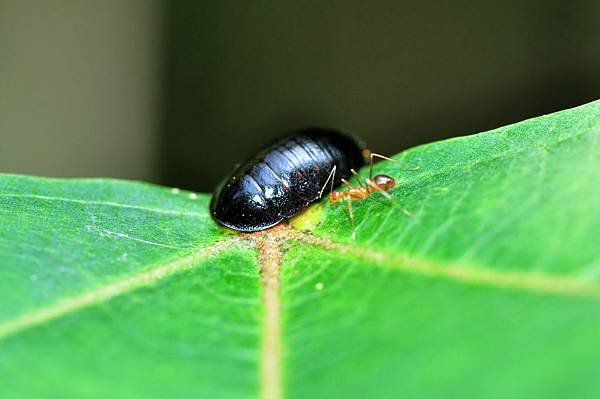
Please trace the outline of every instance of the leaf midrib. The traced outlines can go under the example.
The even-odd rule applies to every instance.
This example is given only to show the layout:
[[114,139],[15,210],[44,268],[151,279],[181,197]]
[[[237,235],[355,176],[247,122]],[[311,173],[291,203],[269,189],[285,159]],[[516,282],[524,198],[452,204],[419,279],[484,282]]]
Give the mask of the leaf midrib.
[[[488,286],[503,289],[515,289],[543,295],[553,295],[586,298],[600,298],[600,283],[584,279],[545,273],[525,273],[515,270],[497,270],[490,267],[480,267],[458,263],[442,263],[406,255],[393,255],[343,243],[301,232],[284,225],[282,233],[278,234],[278,245],[287,239],[333,251],[342,257],[366,260],[375,265],[427,277],[451,280],[459,283]],[[49,306],[36,309],[0,323],[0,340],[82,309],[92,306],[142,287],[190,267],[199,261],[218,255],[235,243],[258,241],[249,234],[242,238],[234,237],[221,240],[208,247],[202,248],[139,273],[66,299],[60,300]]]

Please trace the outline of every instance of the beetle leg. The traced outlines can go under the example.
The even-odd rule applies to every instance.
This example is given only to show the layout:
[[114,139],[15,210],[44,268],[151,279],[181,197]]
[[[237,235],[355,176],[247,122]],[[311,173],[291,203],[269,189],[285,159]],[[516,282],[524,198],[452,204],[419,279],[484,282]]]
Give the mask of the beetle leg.
[[334,165],[329,175],[320,192],[319,197],[320,198],[322,198],[322,195],[329,181],[330,179],[331,181],[330,195],[333,191],[333,187],[335,178],[335,174],[337,166],[338,165]]

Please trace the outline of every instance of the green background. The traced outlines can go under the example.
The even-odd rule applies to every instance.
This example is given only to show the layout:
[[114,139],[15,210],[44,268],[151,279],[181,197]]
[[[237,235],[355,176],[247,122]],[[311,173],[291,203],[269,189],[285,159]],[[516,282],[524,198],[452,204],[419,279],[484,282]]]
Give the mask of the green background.
[[0,63],[0,171],[44,176],[129,178],[208,192],[238,163],[283,131],[309,125],[326,125],[350,131],[365,140],[374,151],[388,155],[434,140],[471,134],[588,102],[600,98],[600,42],[596,28],[600,19],[600,2],[591,0],[560,1],[520,0],[464,1],[453,3],[384,0],[371,5],[357,0],[318,2],[307,0],[288,2],[116,0],[90,4],[72,0],[36,1],[0,0],[0,48],[5,55]]

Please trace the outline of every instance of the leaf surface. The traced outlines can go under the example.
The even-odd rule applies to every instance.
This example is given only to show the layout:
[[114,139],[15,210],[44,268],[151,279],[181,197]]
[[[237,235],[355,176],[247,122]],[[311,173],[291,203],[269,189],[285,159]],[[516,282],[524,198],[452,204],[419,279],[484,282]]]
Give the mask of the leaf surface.
[[483,133],[413,148],[394,157],[400,162],[381,162],[374,169],[397,179],[391,201],[376,193],[352,204],[354,226],[344,205],[325,205],[321,223],[309,233],[282,226],[263,234],[235,235],[218,228],[208,215],[208,196],[140,183],[111,180],[62,180],[0,174],[0,396],[53,398],[252,397],[276,398],[389,397],[591,397],[600,395],[600,347],[596,342],[600,332],[600,101]]

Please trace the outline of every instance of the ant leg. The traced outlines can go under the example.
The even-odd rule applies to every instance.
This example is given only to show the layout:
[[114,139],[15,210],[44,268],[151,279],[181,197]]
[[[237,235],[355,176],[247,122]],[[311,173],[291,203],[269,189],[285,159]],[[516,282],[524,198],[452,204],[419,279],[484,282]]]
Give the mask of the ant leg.
[[373,158],[376,157],[383,159],[389,160],[390,161],[397,162],[399,161],[385,156],[383,156],[383,155],[371,152],[369,155],[370,161],[369,179],[372,179],[373,167]]
[[353,184],[349,182],[345,179],[342,178],[341,180],[343,184],[347,186],[350,189],[357,189],[357,187],[353,185]]
[[376,190],[380,193],[385,197],[391,201],[393,201],[391,195],[382,189],[370,179],[367,179],[366,182],[369,186]]
[[[391,201],[393,202],[393,199],[390,194],[386,192],[379,187],[373,182],[371,180],[367,180],[367,184],[368,184],[379,192]],[[405,216],[410,217],[413,215],[407,210],[403,208],[401,208],[401,210]]]
[[[375,153],[371,152],[369,153],[370,161],[370,169],[369,178],[372,179],[373,162],[373,158],[376,157],[394,162],[399,162],[399,160],[394,159]],[[408,169],[407,170],[411,171],[415,171],[420,169],[420,166],[416,166],[416,167]]]
[[371,152],[370,154],[371,164],[374,157],[376,157],[387,160],[395,162],[399,162],[400,161],[392,158],[390,158],[380,154]]
[[355,177],[357,181],[361,188],[365,188],[359,174],[353,169],[352,168],[350,169],[352,173]]
[[349,216],[351,221],[352,229],[352,240],[355,241],[356,237],[355,231],[355,227],[353,211],[351,201],[352,203],[352,199],[348,196],[346,198],[348,205]]
[[329,180],[331,180],[331,184],[330,193],[333,192],[333,186],[335,178],[335,174],[337,166],[338,165],[334,165],[334,166],[322,188],[320,191],[319,198],[322,198],[322,195],[326,187]]

